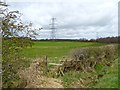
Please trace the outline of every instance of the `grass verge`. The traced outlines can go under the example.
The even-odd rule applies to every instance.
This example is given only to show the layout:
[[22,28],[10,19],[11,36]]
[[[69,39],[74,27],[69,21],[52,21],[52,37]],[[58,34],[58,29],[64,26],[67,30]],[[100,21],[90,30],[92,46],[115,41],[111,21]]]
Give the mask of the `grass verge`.
[[108,72],[102,77],[104,78],[101,78],[98,82],[95,87],[100,88],[118,88],[118,60],[115,60],[115,61],[112,66],[108,69]]

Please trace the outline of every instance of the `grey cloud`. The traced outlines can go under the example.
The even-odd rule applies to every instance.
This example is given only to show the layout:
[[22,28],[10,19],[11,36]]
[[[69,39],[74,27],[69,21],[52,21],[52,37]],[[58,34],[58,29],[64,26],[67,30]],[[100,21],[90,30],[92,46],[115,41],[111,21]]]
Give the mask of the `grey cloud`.
[[[49,24],[51,23],[50,19],[53,17],[56,17],[56,34],[58,38],[80,38],[84,37],[89,38],[96,38],[96,32],[100,32],[100,36],[111,35],[109,36],[116,35],[118,30],[117,27],[117,1],[119,0],[109,0],[109,2],[106,0],[89,0],[91,1],[85,0],[65,0],[67,1],[61,0],[57,1],[55,0],[51,0],[47,2],[47,0],[39,0],[36,4],[36,2],[31,3],[31,2],[26,3],[24,2],[19,3],[17,2],[9,2],[11,6],[10,7],[11,10],[16,9],[20,10],[23,14],[23,18],[21,18],[25,21],[29,21],[33,22],[34,27],[39,28],[39,27],[43,27],[43,30],[40,31],[40,36],[37,38],[49,38],[51,33],[49,32],[51,32]],[[106,35],[103,35],[104,34]]]

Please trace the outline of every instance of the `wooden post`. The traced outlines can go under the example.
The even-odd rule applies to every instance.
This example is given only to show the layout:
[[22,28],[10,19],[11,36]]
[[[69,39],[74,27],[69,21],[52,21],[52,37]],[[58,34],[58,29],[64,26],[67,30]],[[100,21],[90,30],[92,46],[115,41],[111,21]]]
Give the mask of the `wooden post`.
[[45,70],[46,74],[48,70],[48,65],[47,56],[45,56]]

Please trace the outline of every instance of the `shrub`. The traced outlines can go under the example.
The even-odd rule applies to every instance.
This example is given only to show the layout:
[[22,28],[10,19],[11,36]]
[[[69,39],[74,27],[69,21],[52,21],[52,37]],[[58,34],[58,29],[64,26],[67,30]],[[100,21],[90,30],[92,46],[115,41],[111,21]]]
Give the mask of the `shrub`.
[[[81,48],[79,50],[79,48],[72,50],[70,54],[72,59],[74,60],[72,61],[79,60],[79,62],[77,62],[76,65],[73,66],[77,67],[82,67],[83,65],[83,69],[81,70],[87,71],[85,70],[89,71],[90,69],[94,69],[99,66],[104,65],[111,65],[111,62],[114,61],[117,56],[118,52],[118,46],[116,45],[108,45],[104,46],[96,47],[91,47],[87,48],[89,47]],[[74,64],[76,63],[73,63],[72,64],[71,66]],[[66,63],[68,62],[63,62]]]
[[[8,9],[6,9],[1,11],[1,19],[0,23],[1,27],[0,27],[2,35],[2,73],[3,77],[2,77],[3,79],[2,80],[3,88],[12,87],[14,87],[14,83],[19,79],[19,76],[17,74],[18,70],[23,68],[27,65],[25,64],[30,62],[29,61],[25,59],[23,59],[21,52],[25,47],[33,45],[32,44],[30,38],[28,38],[29,37],[35,37],[35,35],[37,35],[35,31],[37,29],[33,29],[32,27],[32,23],[26,24],[24,24],[21,20],[20,15],[21,17],[21,13],[18,12],[20,11],[8,11]],[[21,34],[21,32],[25,34],[24,35],[23,37],[27,37],[27,38],[21,38],[20,32]]]
[[104,46],[105,58],[111,60],[115,58],[117,54],[118,49],[117,51],[117,45],[110,45],[105,47]]
[[[3,38],[2,49],[2,76],[3,74],[2,79],[2,83],[3,85],[1,86],[6,87],[15,87],[15,82],[19,80],[19,77],[17,73],[20,69],[22,69],[26,68],[29,64],[30,62],[28,61],[30,60],[22,57],[23,56],[21,52],[22,51],[22,47],[18,46],[20,45],[17,46],[15,42],[11,39],[8,39],[4,40]],[[18,42],[20,41],[18,40],[17,40]]]
[[89,53],[88,48],[84,48],[78,49],[79,48],[72,50],[71,53],[71,58],[75,60],[87,60],[85,59],[89,58],[89,54],[87,53]]

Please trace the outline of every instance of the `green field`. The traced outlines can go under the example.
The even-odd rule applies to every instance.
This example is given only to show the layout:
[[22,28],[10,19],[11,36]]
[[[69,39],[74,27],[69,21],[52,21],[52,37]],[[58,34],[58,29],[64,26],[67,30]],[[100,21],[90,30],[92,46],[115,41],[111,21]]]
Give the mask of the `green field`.
[[55,61],[63,57],[64,56],[70,55],[69,54],[72,49],[73,49],[81,47],[95,46],[99,46],[104,45],[104,44],[93,42],[60,42],[62,41],[57,42],[53,41],[54,42],[48,41],[36,41],[38,42],[33,42],[33,46],[31,47],[29,47],[23,51],[25,56],[25,57],[30,58],[37,58],[44,57],[46,54],[50,60]]

